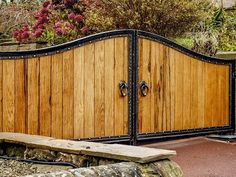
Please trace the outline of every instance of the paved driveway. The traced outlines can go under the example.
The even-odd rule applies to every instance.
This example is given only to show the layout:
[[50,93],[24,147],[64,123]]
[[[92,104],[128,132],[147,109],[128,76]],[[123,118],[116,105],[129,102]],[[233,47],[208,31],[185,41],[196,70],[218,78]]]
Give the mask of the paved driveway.
[[159,148],[171,150],[177,150],[177,156],[172,159],[177,162],[181,167],[184,171],[185,177],[236,177],[236,143],[229,143],[212,140],[202,137],[198,138],[194,138],[160,143],[145,145],[147,147]]

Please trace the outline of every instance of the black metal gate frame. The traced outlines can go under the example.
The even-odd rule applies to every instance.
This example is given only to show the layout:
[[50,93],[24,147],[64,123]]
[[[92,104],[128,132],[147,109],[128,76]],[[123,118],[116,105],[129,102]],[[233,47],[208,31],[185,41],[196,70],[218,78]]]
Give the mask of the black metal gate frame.
[[[219,59],[202,55],[194,52],[179,45],[165,38],[158,35],[142,31],[130,29],[126,29],[122,30],[118,30],[106,32],[101,33],[92,35],[60,45],[39,49],[28,51],[4,52],[0,52],[0,60],[23,59],[28,59],[37,57],[46,56],[62,52],[78,47],[94,42],[116,37],[128,37],[129,40],[128,77],[129,92],[128,97],[128,120],[129,124],[128,129],[128,135],[121,136],[103,137],[81,139],[76,140],[82,140],[99,142],[114,143],[128,143],[134,145],[138,143],[143,141],[158,140],[162,141],[169,138],[181,138],[191,136],[204,135],[214,133],[219,133],[234,132],[235,128],[235,82],[234,78],[235,72],[235,60],[229,60]],[[193,129],[177,131],[170,131],[141,134],[138,131],[138,78],[138,64],[139,60],[138,55],[138,38],[144,38],[156,41],[174,49],[194,58],[202,61],[215,64],[228,65],[230,68],[230,88],[229,86],[230,104],[229,109],[230,115],[229,126],[219,127],[212,127],[200,129]]]

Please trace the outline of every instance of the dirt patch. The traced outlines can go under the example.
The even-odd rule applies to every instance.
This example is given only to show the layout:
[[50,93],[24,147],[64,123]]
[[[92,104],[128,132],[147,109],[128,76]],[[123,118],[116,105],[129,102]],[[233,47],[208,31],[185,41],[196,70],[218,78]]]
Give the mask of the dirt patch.
[[42,165],[20,162],[12,160],[6,160],[0,159],[0,176],[3,177],[10,177],[8,176],[15,177],[29,175],[41,173],[49,173],[59,171],[72,169],[70,168],[72,167],[58,166]]

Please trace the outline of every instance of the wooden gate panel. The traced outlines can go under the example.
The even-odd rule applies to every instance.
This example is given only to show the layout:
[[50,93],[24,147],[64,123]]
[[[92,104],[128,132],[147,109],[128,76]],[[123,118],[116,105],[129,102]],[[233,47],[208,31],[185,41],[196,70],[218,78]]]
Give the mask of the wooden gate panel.
[[119,82],[125,80],[128,84],[128,57],[129,45],[127,37],[120,37],[103,40],[86,45],[57,54],[39,57],[40,58],[25,59],[5,60],[1,61],[0,72],[2,71],[0,84],[1,88],[0,94],[4,96],[0,108],[2,108],[2,114],[0,127],[3,131],[35,134],[59,138],[72,139],[128,135],[128,97],[122,97],[119,88]]
[[139,82],[144,81],[148,84],[150,90],[147,96],[143,97],[139,89],[139,112],[138,125],[139,133],[151,133],[169,131],[174,131],[205,128],[229,126],[229,74],[230,70],[228,65],[213,64],[198,60],[169,47],[152,40],[141,38],[139,40]]

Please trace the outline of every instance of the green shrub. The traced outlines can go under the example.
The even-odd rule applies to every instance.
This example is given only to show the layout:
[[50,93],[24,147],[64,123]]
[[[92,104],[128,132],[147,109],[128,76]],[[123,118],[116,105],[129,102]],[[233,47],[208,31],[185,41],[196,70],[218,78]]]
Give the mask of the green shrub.
[[232,12],[229,11],[224,13],[223,21],[220,27],[217,29],[219,33],[219,50],[224,51],[236,51],[236,11],[232,11]]
[[170,37],[180,36],[187,31],[191,31],[192,28],[198,23],[208,17],[209,1],[205,0],[140,0],[99,0],[101,2],[87,9],[86,14],[86,25],[88,25],[90,29],[93,33],[116,29],[120,29],[129,28],[143,30],[155,33],[163,36]]

